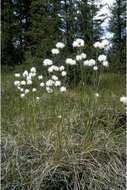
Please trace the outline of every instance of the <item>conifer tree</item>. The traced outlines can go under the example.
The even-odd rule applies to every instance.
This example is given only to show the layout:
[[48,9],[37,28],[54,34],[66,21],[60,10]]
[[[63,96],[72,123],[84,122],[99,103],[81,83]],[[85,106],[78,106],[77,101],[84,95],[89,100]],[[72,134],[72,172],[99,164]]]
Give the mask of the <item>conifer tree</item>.
[[2,24],[1,31],[1,56],[2,64],[12,64],[16,63],[16,60],[14,54],[15,56],[15,50],[12,39],[13,39],[14,35],[13,30],[13,11],[12,6],[13,6],[11,1],[5,0],[1,2],[1,26]]
[[118,68],[125,69],[125,61],[126,57],[125,53],[126,39],[126,2],[123,0],[116,0],[113,5],[113,6],[111,10],[112,16],[110,20],[110,25],[109,29],[113,34],[112,43],[111,53],[110,55],[112,59],[113,57],[113,63],[116,63]]
[[56,41],[56,39],[59,39],[58,18],[57,14],[58,8],[57,9],[58,2],[54,0],[46,1],[48,0],[32,0],[31,3],[31,26],[28,33],[30,37],[31,41],[31,43],[30,47],[32,56],[37,56],[35,57],[41,58],[44,56],[49,55],[50,53],[51,48],[52,48]]
[[1,18],[2,28],[1,26],[2,32],[2,63],[5,64],[11,64],[22,63],[24,55],[24,53],[29,44],[28,41],[29,38],[25,36],[27,30],[30,24],[30,8],[29,10],[30,4],[30,0],[24,1],[26,0],[3,0],[1,4],[2,9]]
[[88,49],[88,52],[95,41],[99,39],[101,34],[101,28],[100,26],[102,22],[101,20],[94,20],[95,15],[97,14],[98,8],[95,2],[95,0],[87,1],[89,0],[80,0],[82,1],[76,0],[62,0],[61,3],[61,7],[59,16],[61,20],[61,26],[62,24],[61,31],[61,32],[65,41],[66,41],[69,47],[71,47],[72,42],[74,39],[75,38],[82,38],[84,39]]

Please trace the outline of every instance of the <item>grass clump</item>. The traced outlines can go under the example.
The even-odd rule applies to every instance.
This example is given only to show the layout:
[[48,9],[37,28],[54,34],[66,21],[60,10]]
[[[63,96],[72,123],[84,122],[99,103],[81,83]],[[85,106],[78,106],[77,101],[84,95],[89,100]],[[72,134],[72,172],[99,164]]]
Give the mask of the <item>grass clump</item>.
[[3,98],[2,99],[2,190],[8,190],[12,189],[21,190],[77,190],[125,190],[125,161],[126,163],[125,154],[125,108],[119,101],[120,96],[124,94],[123,80],[124,76],[111,74],[104,74],[101,80],[103,84],[99,92],[100,96],[96,97],[90,86],[86,86],[84,91],[80,91],[80,86],[75,89],[68,90],[64,96],[57,93],[47,96],[47,94],[42,92],[40,101],[35,103],[33,95],[27,99],[22,99],[14,93],[13,86],[13,82],[12,74],[2,75],[3,82],[2,87]]

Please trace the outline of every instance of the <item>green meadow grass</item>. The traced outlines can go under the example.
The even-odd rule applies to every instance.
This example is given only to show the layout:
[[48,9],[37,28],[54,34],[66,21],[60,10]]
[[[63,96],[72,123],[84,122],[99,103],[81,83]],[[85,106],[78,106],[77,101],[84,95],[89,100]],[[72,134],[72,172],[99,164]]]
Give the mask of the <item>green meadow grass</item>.
[[125,106],[120,103],[120,97],[125,94],[125,76],[121,74],[107,73],[101,77],[101,83],[99,91],[100,96],[95,98],[93,87],[85,85],[84,89],[82,91],[80,85],[75,89],[70,89],[64,94],[60,94],[56,92],[53,94],[48,94],[42,91],[40,95],[41,98],[39,102],[35,101],[35,97],[33,96],[23,99],[18,95],[13,84],[15,70],[13,71],[2,73],[2,116],[1,120],[2,126],[2,190],[10,190],[14,189],[19,190],[125,190],[125,135],[126,131]]

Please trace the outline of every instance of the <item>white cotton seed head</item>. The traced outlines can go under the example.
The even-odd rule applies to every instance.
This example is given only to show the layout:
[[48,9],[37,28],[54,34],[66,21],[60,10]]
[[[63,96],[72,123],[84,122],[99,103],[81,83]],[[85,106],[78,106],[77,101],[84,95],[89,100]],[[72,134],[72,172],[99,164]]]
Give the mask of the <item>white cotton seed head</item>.
[[66,64],[71,65],[76,65],[76,61],[71,58],[67,58],[66,60]]
[[99,48],[101,43],[100,42],[96,42],[92,45],[96,48]]
[[15,73],[15,75],[14,76],[18,78],[22,75],[19,73]]
[[33,87],[32,92],[36,92],[37,90],[38,89],[34,88]]
[[40,97],[36,97],[37,102],[39,99],[40,101]]
[[21,93],[20,97],[23,98],[25,97],[25,94],[23,93]]
[[31,77],[31,73],[27,76],[26,80],[31,80],[32,76]]
[[99,97],[99,93],[95,93],[95,96],[98,97]]
[[109,65],[108,61],[103,61],[102,64],[104,67],[108,67]]
[[104,40],[101,42],[103,45],[105,47],[109,45],[109,41],[105,39],[106,40]]
[[14,81],[14,85],[16,86],[20,86],[20,81]]
[[106,61],[107,57],[108,56],[101,54],[103,55],[99,55],[98,57],[98,61],[103,62],[101,61]]
[[86,59],[87,55],[84,53],[81,54],[82,59]]
[[64,66],[60,66],[59,69],[59,71],[62,71],[66,68]]
[[62,86],[60,89],[60,92],[66,92],[66,87]]
[[89,59],[91,60],[87,60],[83,62],[83,65],[86,66],[90,66],[90,67],[94,66],[96,62],[95,61],[94,59]]
[[53,93],[53,89],[49,88],[51,87],[46,87],[46,91],[50,94],[51,93]]
[[58,79],[59,78],[55,75],[52,75],[52,80],[57,81]]
[[20,90],[22,88],[19,86],[17,86],[17,89]]
[[30,70],[31,73],[35,73],[36,72],[36,68],[34,67],[33,66]]
[[109,41],[107,40],[103,40],[100,42],[96,42],[92,45],[96,48],[103,49],[107,46],[109,45]]
[[53,72],[53,66],[52,66],[48,68],[48,72],[51,73]]
[[40,87],[44,87],[45,85],[42,81],[40,84]]
[[78,47],[78,42],[76,41],[73,42],[73,46],[74,48]]
[[121,98],[120,96],[120,102],[121,102],[125,105],[127,105],[127,97],[126,96],[122,96]]
[[75,40],[74,41],[72,45],[74,46],[72,47],[84,47],[84,40],[79,38]]
[[48,68],[48,72],[59,71],[59,67],[55,65],[52,65],[52,66]]
[[80,14],[80,11],[78,9],[76,13],[79,14]]
[[32,72],[28,75],[31,77],[35,77],[36,76],[36,72]]
[[97,71],[98,69],[97,65],[96,67],[95,65],[93,68],[94,71]]
[[59,71],[59,67],[54,65],[53,68],[54,71]]
[[76,61],[74,60],[72,60],[71,65],[76,65]]
[[60,115],[58,115],[58,118],[61,119],[63,117]]
[[89,62],[89,66],[94,66],[96,63],[97,62],[93,59],[90,59]]
[[25,89],[24,93],[25,91],[25,94],[27,94],[31,91],[29,89]]
[[45,59],[43,62],[43,65],[46,66],[51,66],[53,63],[53,61],[49,59]]
[[56,45],[57,48],[59,49],[63,49],[65,46],[65,44],[61,42],[58,42]]
[[70,64],[72,60],[71,58],[67,58],[66,60],[66,64]]
[[25,90],[19,86],[16,86],[18,87],[16,88],[22,92]]
[[96,48],[103,49],[104,48],[104,44],[101,42],[96,42],[92,45]]
[[83,62],[84,67],[85,66],[89,66],[89,60],[87,60]]
[[27,70],[26,69],[23,73],[23,77],[27,77],[29,74]]
[[61,86],[61,81],[56,81],[55,84],[56,87]]
[[26,81],[22,80],[21,83],[21,85],[26,85]]
[[81,61],[82,60],[82,56],[81,55],[77,55],[76,57],[76,61]]
[[41,76],[40,74],[38,77],[38,80],[42,80],[43,78],[42,74]]
[[48,86],[49,87],[54,85],[54,81],[53,80],[50,80],[46,81],[46,86]]
[[80,47],[84,47],[84,40],[82,39],[76,39],[77,43],[78,41],[78,46]]
[[51,50],[52,54],[55,55],[59,54],[60,53],[59,49],[54,48],[54,49]]
[[106,48],[105,47],[103,43],[100,43],[100,44],[99,48],[102,49]]
[[20,91],[23,92],[25,90],[22,88],[20,88]]
[[32,80],[27,80],[27,85],[32,85]]
[[64,76],[68,75],[67,74],[67,72],[66,71],[62,71],[61,75]]

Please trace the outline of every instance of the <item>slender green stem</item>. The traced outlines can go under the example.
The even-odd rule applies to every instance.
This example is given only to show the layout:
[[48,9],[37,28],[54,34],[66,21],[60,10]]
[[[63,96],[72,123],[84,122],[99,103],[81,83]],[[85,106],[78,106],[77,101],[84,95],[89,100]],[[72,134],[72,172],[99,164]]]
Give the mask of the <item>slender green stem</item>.
[[100,73],[99,73],[97,85],[96,90],[98,91],[100,86],[101,78],[101,77],[103,73],[103,68],[101,64],[100,69]]

